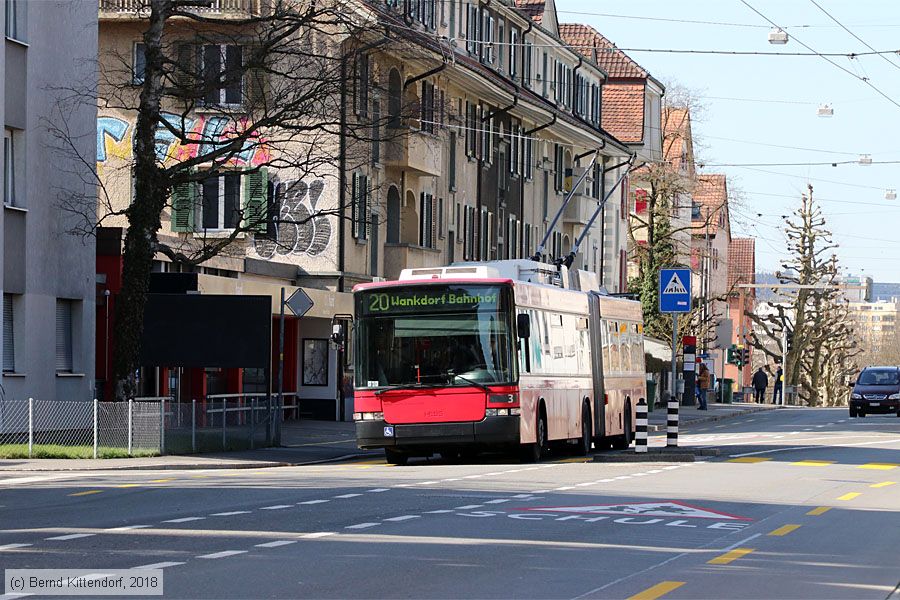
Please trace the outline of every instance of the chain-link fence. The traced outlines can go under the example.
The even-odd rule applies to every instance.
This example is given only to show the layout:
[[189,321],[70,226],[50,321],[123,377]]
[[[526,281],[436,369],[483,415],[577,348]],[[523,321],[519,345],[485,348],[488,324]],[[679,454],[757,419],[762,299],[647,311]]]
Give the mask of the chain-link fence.
[[249,449],[274,445],[276,438],[275,399],[267,394],[210,395],[202,400],[179,403],[168,397],[139,398],[125,402],[13,400],[0,400],[0,458],[65,457],[119,457],[164,454],[174,454]]

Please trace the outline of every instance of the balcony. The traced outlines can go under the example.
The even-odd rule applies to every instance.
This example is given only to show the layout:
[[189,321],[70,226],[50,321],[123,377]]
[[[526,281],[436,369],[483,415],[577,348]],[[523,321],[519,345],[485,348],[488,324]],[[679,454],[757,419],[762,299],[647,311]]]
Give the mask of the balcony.
[[[261,0],[208,0],[208,5],[185,9],[202,16],[223,19],[237,19],[260,14]],[[99,19],[104,20],[108,19],[123,20],[145,18],[149,12],[149,0],[99,0]]]
[[403,243],[389,244],[384,245],[384,277],[389,280],[396,280],[400,275],[401,270],[409,268],[428,268],[445,266],[443,254],[440,250],[427,248]]
[[573,223],[582,225],[586,225],[597,209],[598,200],[591,197],[576,193],[572,198],[567,206],[563,215],[563,221],[566,223]]
[[414,131],[404,134],[395,130],[399,134],[396,138],[386,142],[383,160],[385,166],[414,171],[419,175],[432,176],[440,176],[442,172],[442,145],[441,140],[430,134]]

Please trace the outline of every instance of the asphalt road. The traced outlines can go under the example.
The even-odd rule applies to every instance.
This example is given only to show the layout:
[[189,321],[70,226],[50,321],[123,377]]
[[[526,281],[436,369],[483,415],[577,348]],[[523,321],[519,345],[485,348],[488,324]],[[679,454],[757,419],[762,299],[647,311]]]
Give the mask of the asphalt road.
[[380,459],[326,465],[248,470],[3,474],[0,478],[0,568],[80,568],[98,570],[155,566],[165,570],[165,598],[869,598],[888,599],[900,583],[900,421],[895,417],[848,418],[846,410],[785,409],[749,416],[682,432],[683,445],[720,447],[722,456],[698,463],[594,463],[562,455],[537,466],[497,457],[466,464],[419,461],[404,467],[389,467]]

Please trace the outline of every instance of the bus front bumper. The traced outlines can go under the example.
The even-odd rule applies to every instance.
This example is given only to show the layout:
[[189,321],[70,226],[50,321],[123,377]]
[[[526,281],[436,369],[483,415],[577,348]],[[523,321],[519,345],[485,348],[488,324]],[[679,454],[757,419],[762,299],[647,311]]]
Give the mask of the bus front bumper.
[[391,447],[423,446],[488,445],[514,445],[520,442],[519,424],[520,416],[490,416],[476,422],[405,424],[392,425],[383,420],[363,421],[356,421],[357,444],[359,448],[368,449]]

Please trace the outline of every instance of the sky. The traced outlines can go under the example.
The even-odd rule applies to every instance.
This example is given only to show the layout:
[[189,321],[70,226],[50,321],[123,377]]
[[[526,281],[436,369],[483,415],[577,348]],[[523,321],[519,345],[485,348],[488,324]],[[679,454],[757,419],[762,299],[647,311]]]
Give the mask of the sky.
[[[900,189],[900,54],[829,57],[833,64],[818,56],[747,56],[627,51],[629,55],[662,82],[687,88],[702,109],[693,122],[697,160],[705,165],[701,172],[724,172],[740,199],[732,209],[732,236],[756,237],[757,271],[776,271],[786,253],[782,217],[796,210],[809,182],[838,245],[837,255],[847,274],[870,276],[877,282],[900,282],[900,199],[886,200],[887,189]],[[750,7],[741,0],[631,0],[556,0],[559,21],[588,23],[622,49],[675,49],[764,52],[811,52],[800,43],[819,53],[853,54],[863,52],[900,50],[900,2],[885,0],[746,0]],[[785,28],[791,38],[787,45],[772,45],[767,41],[771,25],[764,17]],[[818,106],[827,103],[834,107],[831,119],[817,116]],[[874,165],[857,164],[861,154],[870,154]],[[715,22],[711,24],[673,22],[668,19]],[[823,163],[819,166],[790,166],[786,163]],[[774,163],[778,166],[714,166]],[[816,3],[850,31],[842,29]],[[834,161],[852,161],[845,165],[831,166]],[[899,161],[895,164],[876,164],[880,161]]]

